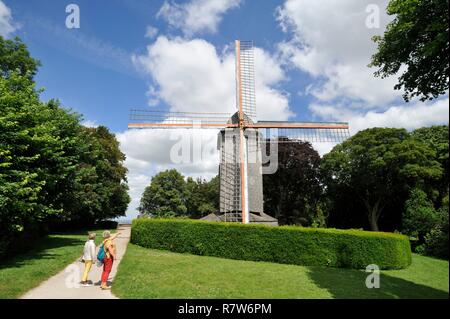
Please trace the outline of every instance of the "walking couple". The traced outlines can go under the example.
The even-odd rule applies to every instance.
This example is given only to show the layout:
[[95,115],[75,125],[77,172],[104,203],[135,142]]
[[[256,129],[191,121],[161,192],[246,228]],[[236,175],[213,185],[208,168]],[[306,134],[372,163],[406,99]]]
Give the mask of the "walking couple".
[[81,282],[81,286],[92,286],[92,282],[88,280],[88,275],[93,263],[97,260],[99,266],[103,266],[103,271],[101,277],[101,283],[100,288],[104,290],[110,289],[110,286],[107,286],[107,281],[113,265],[114,259],[116,259],[116,251],[115,247],[114,240],[121,232],[111,235],[110,231],[103,231],[103,241],[100,246],[100,250],[98,254],[96,254],[96,248],[95,241],[96,233],[90,233],[87,240],[85,244],[83,253],[82,260],[85,264],[84,271]]

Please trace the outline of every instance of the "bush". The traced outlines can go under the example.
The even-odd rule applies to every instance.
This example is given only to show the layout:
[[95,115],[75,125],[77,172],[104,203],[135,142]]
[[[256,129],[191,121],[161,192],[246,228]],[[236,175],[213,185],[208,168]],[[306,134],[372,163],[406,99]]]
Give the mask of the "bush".
[[296,226],[289,226],[271,227],[255,224],[247,225],[235,223],[210,222],[191,220],[163,219],[142,218],[133,220],[131,239],[132,243],[148,248],[163,249],[181,253],[188,253],[234,259],[271,262],[312,266],[324,266],[358,268],[364,268],[370,264],[376,264],[382,269],[398,269],[408,267],[411,262],[411,253],[409,240],[406,236],[397,234],[354,230],[346,230],[311,228],[304,228]]

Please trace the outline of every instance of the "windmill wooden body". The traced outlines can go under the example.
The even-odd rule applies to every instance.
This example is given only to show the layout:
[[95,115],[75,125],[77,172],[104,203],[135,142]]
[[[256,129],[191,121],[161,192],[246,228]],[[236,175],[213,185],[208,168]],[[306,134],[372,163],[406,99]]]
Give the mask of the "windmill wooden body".
[[265,149],[265,143],[269,141],[277,142],[279,136],[287,137],[289,141],[304,140],[315,142],[340,142],[349,136],[348,123],[338,122],[304,122],[282,121],[258,121],[256,110],[255,85],[253,44],[249,41],[242,41],[236,40],[236,102],[237,110],[235,114],[219,113],[203,113],[169,112],[142,110],[131,110],[129,128],[134,129],[148,129],[201,128],[220,129],[217,146],[220,152],[219,176],[220,180],[220,212],[217,216],[217,220],[242,222],[246,223],[263,221],[266,216],[263,211],[262,153]]

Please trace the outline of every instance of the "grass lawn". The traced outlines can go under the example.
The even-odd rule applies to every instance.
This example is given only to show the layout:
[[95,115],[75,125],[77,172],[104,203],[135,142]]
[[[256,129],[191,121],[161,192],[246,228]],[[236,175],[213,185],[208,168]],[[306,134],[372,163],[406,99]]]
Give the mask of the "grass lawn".
[[[87,231],[79,231],[73,233],[50,235],[43,238],[28,252],[18,255],[5,261],[0,261],[0,299],[11,298],[17,298],[31,289],[37,286],[43,281],[56,274],[78,258],[82,253],[84,243],[87,238]],[[102,231],[95,231],[97,235],[97,245],[100,241]]]
[[449,262],[413,254],[412,266],[403,270],[381,271],[380,289],[369,289],[365,287],[366,272],[356,270],[320,267],[309,267],[261,262],[242,261],[174,253],[166,251],[147,249],[129,243],[124,259],[120,263],[113,287],[113,293],[120,298],[448,298],[449,284]]

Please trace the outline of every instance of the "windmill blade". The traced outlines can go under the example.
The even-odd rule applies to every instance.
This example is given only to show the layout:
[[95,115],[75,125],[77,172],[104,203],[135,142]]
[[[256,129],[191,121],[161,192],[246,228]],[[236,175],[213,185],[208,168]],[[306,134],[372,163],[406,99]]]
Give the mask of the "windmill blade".
[[254,63],[253,41],[242,41],[236,40],[236,83],[237,105],[240,114],[240,118],[244,120],[243,114],[245,114],[251,121],[256,122],[256,109],[255,86]]
[[343,141],[350,137],[348,122],[300,122],[278,121],[261,121],[252,125],[247,125],[250,127],[259,129],[266,139],[276,140],[279,142],[294,142],[299,140],[313,142],[327,142],[338,143]]
[[230,116],[228,113],[204,113],[182,112],[172,112],[148,110],[131,109],[128,128],[147,129],[158,129],[189,128],[193,129],[196,128],[210,128],[219,129],[229,127],[237,127],[237,124],[232,124],[228,123]]

